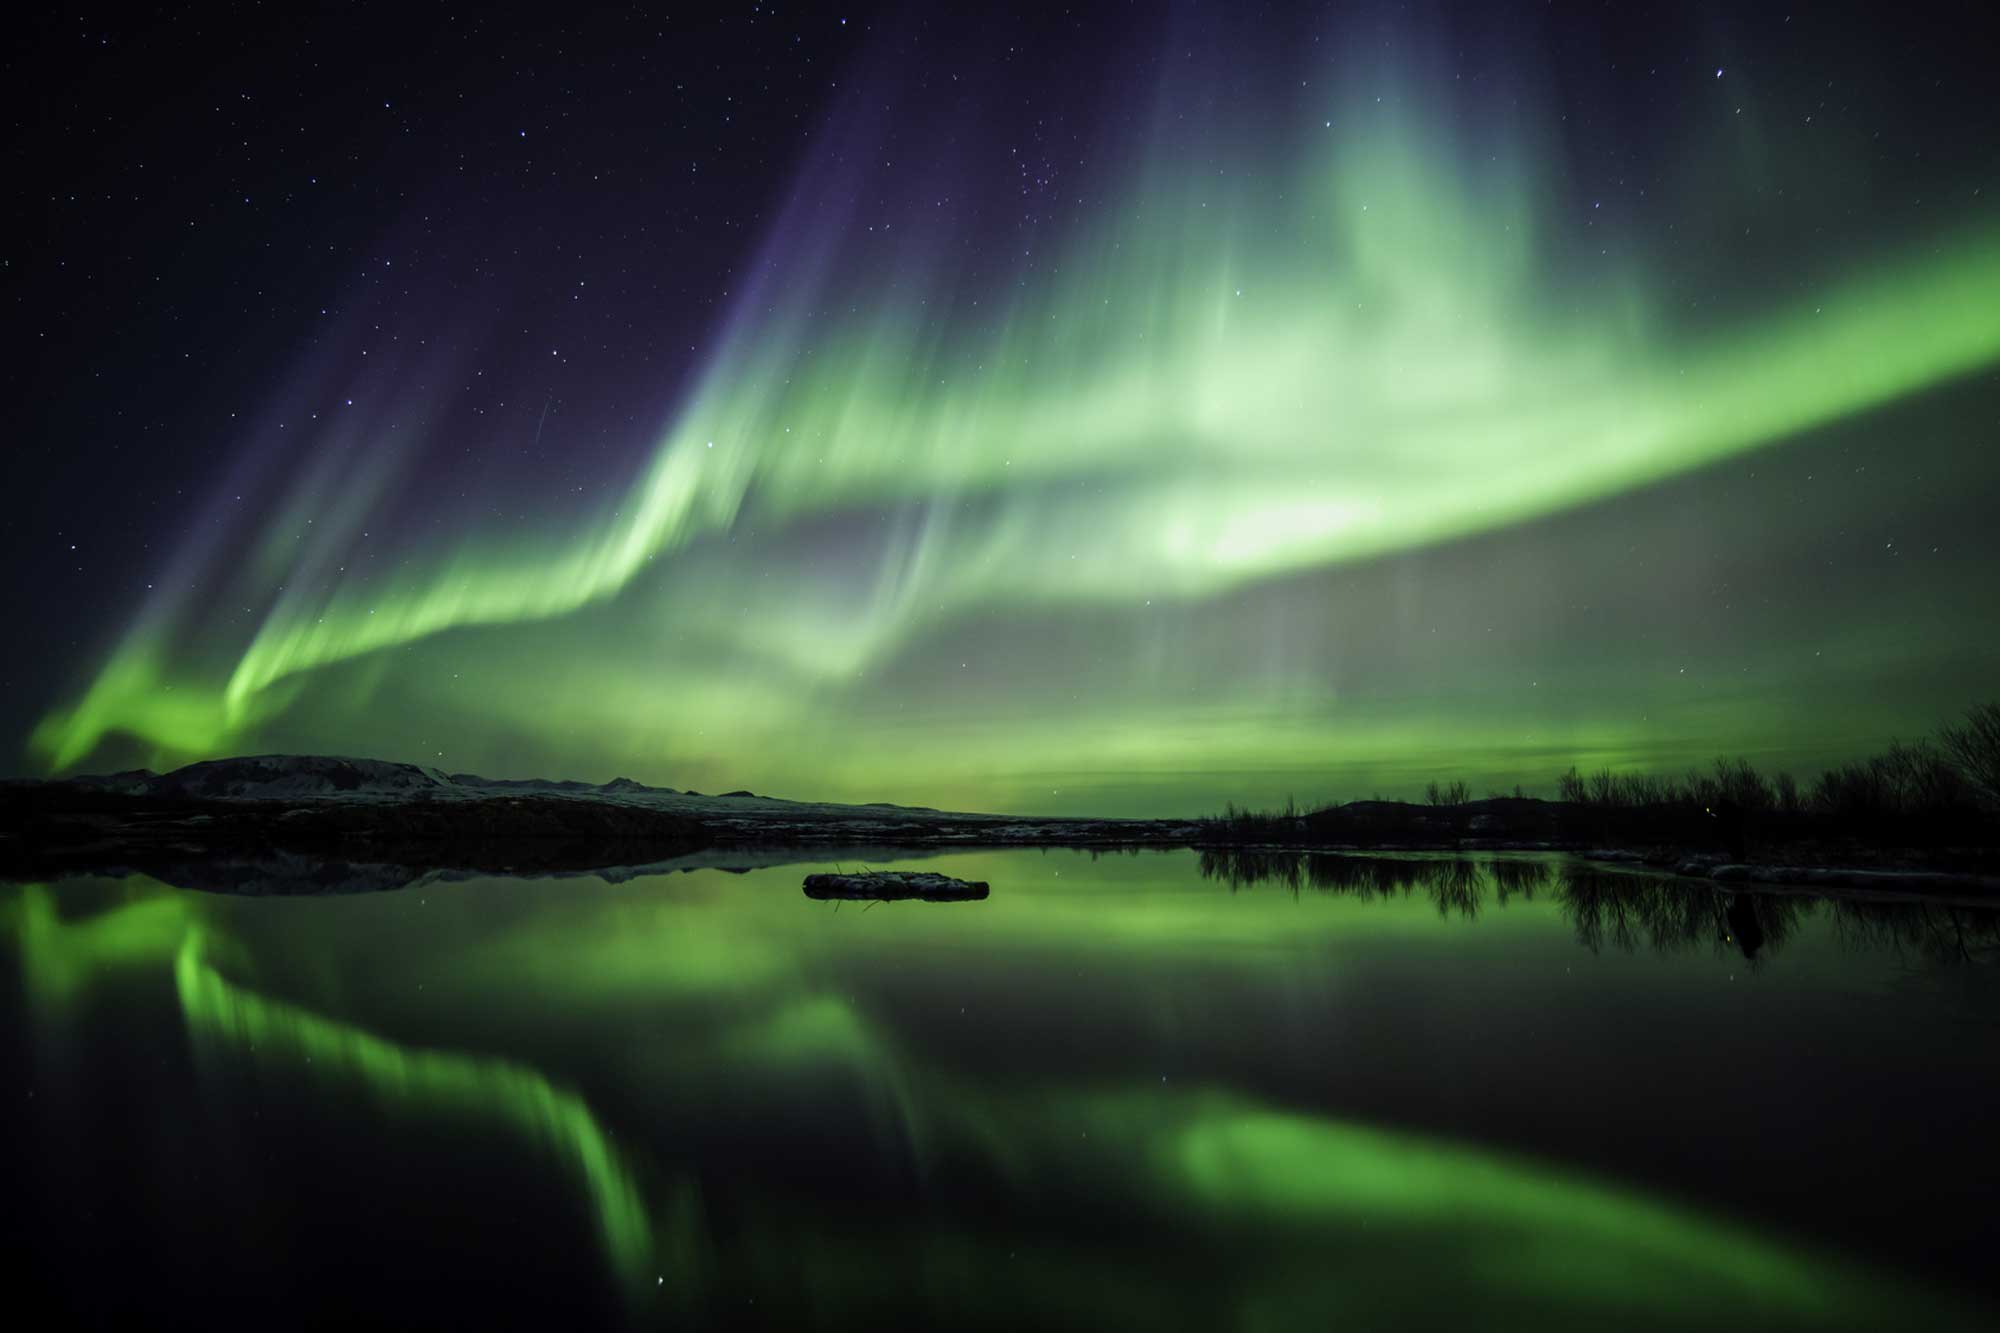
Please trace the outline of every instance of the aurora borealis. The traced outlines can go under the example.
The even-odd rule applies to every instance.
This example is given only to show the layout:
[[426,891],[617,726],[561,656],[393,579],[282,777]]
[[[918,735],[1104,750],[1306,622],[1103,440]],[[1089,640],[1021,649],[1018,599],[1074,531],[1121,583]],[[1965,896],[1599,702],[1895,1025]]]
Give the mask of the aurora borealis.
[[[1186,814],[1234,801],[1409,793],[1432,775],[1539,788],[1570,765],[1676,769],[1726,751],[1804,770],[1927,728],[1990,691],[2000,653],[1993,599],[2000,237],[1992,180],[2000,128],[1946,17],[1680,9],[1649,17],[1445,6],[1226,16],[1196,8],[1064,17],[748,13],[580,26],[540,55],[496,26],[413,22],[394,61],[343,72],[375,27],[233,34],[177,95],[205,112],[168,148],[135,122],[49,172],[50,245],[36,256],[46,411],[16,462],[36,511],[9,530],[30,633],[6,715],[20,772],[74,771],[276,750],[364,754],[466,770],[1003,810]],[[42,42],[80,72],[66,108],[121,78],[134,54],[78,55],[56,26]]]

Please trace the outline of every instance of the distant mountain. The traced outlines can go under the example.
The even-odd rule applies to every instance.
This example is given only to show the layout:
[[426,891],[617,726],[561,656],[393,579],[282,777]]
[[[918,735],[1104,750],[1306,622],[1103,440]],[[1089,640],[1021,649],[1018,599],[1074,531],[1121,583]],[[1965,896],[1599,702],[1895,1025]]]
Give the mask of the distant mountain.
[[274,799],[362,794],[406,796],[449,791],[457,785],[452,777],[434,768],[388,761],[325,756],[263,755],[199,762],[153,778],[138,789],[138,794],[197,798]]
[[379,798],[461,797],[485,794],[556,794],[574,796],[604,795],[632,797],[679,796],[677,789],[651,786],[622,776],[602,785],[577,780],[495,779],[469,773],[446,773],[430,766],[352,757],[273,754],[204,761],[162,774],[144,769],[66,779],[68,785],[101,792],[158,797],[273,800],[354,797]]
[[484,790],[527,790],[573,792],[589,792],[601,790],[600,786],[577,780],[524,779],[492,779],[469,773],[458,773],[449,775],[455,786]]
[[662,793],[670,795],[679,794],[675,789],[668,787],[653,787],[622,776],[602,785],[601,790],[608,793]]
[[610,795],[677,795],[682,794],[672,787],[655,787],[621,776],[601,785],[575,780],[522,779],[492,779],[469,773],[451,774],[452,781],[460,787],[482,790],[548,791],[568,793],[598,793]]
[[816,845],[887,846],[1186,843],[1195,825],[1152,821],[1050,819],[787,800],[736,789],[716,797],[621,778],[605,783],[487,778],[414,764],[336,756],[260,755],[197,763],[162,775],[145,770],[51,781],[0,781],[0,879],[45,881],[63,875],[144,872],[238,892],[332,892],[387,887],[435,873],[563,873],[603,866],[654,866],[700,849]]
[[768,797],[740,788],[711,797],[694,790],[650,785],[622,775],[602,784],[572,779],[492,778],[465,772],[450,773],[425,765],[343,756],[268,754],[197,762],[161,775],[145,768],[101,775],[76,775],[43,783],[0,783],[9,789],[43,785],[77,791],[168,800],[207,800],[381,804],[385,802],[437,803],[502,798],[558,798],[651,808],[712,811],[721,800],[735,808],[754,801],[756,810],[768,814],[779,810],[823,818],[854,809],[940,814],[931,807],[901,807],[879,801],[862,807]]

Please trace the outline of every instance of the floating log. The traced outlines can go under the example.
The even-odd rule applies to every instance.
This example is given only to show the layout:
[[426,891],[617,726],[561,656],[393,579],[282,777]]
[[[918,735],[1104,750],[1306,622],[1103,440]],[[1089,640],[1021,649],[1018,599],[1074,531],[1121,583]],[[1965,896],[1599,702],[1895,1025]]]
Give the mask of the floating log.
[[915,899],[940,902],[982,900],[988,896],[989,888],[987,882],[963,880],[932,872],[878,872],[814,874],[804,878],[805,896],[821,900],[853,900],[894,901]]

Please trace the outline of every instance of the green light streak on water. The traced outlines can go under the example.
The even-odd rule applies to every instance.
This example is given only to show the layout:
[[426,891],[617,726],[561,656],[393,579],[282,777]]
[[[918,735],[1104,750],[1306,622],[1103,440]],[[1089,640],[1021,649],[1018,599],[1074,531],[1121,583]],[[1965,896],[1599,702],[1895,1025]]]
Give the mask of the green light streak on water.
[[195,914],[190,897],[180,894],[150,892],[114,908],[69,922],[58,917],[54,893],[43,884],[23,884],[13,893],[0,920],[9,921],[20,952],[26,992],[38,1010],[46,1014],[60,1011],[99,977],[113,970],[158,965],[193,928]]
[[649,1217],[628,1164],[580,1096],[555,1087],[536,1071],[504,1061],[437,1051],[413,1050],[234,985],[204,960],[200,932],[189,932],[174,955],[173,973],[177,993],[191,1032],[242,1055],[292,1071],[310,1068],[315,1077],[358,1085],[396,1111],[500,1119],[522,1135],[545,1145],[570,1168],[590,1201],[611,1267],[627,1285],[637,1284],[648,1272],[653,1253]]
[[1167,1168],[1202,1206],[1288,1215],[1307,1225],[1315,1221],[1381,1228],[1492,1230],[1512,1236],[1512,1244],[1489,1240],[1515,1257],[1492,1264],[1485,1275],[1498,1286],[1545,1287],[1571,1309],[1587,1309],[1593,1302],[1768,1310],[1775,1316],[1820,1318],[1838,1310],[1847,1319],[1870,1305],[1893,1309],[1895,1293],[1839,1276],[1828,1266],[1724,1224],[1552,1170],[1402,1134],[1248,1105],[1223,1105],[1197,1116],[1169,1143]]

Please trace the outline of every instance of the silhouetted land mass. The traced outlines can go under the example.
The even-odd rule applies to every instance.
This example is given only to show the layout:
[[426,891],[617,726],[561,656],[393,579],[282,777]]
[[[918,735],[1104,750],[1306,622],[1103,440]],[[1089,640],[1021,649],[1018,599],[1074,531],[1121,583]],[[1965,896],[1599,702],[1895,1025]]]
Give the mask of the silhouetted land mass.
[[637,873],[709,849],[886,846],[905,848],[1072,846],[1402,850],[1546,849],[1670,868],[1685,877],[1805,886],[2000,893],[2000,705],[1985,705],[1932,741],[1893,745],[1884,754],[1828,771],[1807,785],[1733,759],[1683,777],[1563,774],[1558,801],[1513,794],[1473,800],[1465,783],[1433,784],[1426,803],[1370,800],[1187,820],[1041,818],[943,811],[929,807],[794,802],[738,790],[716,797],[618,778],[606,783],[488,778],[387,761],[314,756],[257,756],[198,763],[163,775],[144,770],[61,781],[0,783],[0,876],[21,879],[133,871],[237,891],[328,892],[444,874]]
[[877,804],[861,806],[789,801],[737,791],[714,797],[620,778],[601,785],[573,781],[497,780],[386,761],[315,756],[257,756],[195,764],[166,774],[138,771],[60,781],[0,783],[0,876],[40,880],[68,874],[144,872],[173,882],[238,891],[329,892],[389,886],[436,874],[557,874],[582,871],[630,872],[685,860],[703,849],[731,852],[789,846],[910,849],[961,846],[1188,844],[1197,826],[1189,822],[1025,818]]
[[1558,801],[1501,795],[1473,801],[1466,782],[1432,783],[1424,806],[1377,800],[1268,811],[1230,809],[1204,822],[1205,842],[1446,847],[1467,842],[1616,849],[1625,857],[1660,865],[1767,866],[1778,861],[1971,871],[2000,867],[2000,704],[1988,703],[1926,740],[1892,743],[1883,753],[1830,769],[1804,784],[1788,773],[1766,775],[1745,759],[1721,759],[1681,777],[1568,771],[1557,780]]

